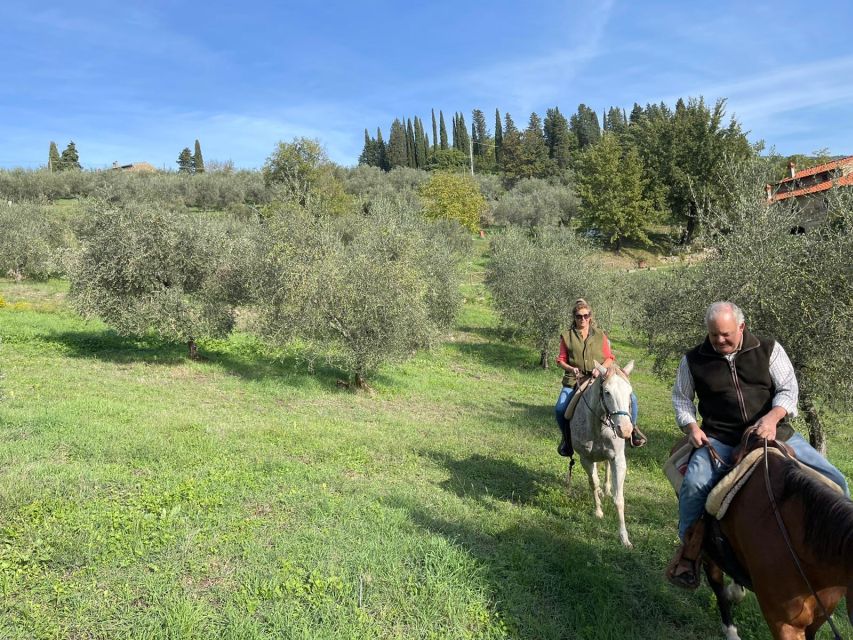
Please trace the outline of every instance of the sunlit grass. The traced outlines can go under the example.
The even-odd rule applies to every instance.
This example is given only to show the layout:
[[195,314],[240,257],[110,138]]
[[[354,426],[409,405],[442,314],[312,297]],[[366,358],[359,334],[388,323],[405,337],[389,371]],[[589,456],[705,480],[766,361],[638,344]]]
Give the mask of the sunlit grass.
[[[65,282],[35,284],[0,281],[0,373],[0,638],[708,638],[720,635],[711,592],[681,593],[666,585],[661,574],[675,543],[675,499],[659,468],[674,437],[668,383],[654,378],[641,348],[614,335],[619,361],[638,360],[633,380],[641,402],[641,424],[651,444],[629,452],[626,519],[635,550],[619,546],[614,508],[607,504],[603,521],[595,520],[584,474],[578,465],[571,492],[564,485],[565,462],[555,454],[557,435],[552,412],[561,376],[538,368],[535,350],[505,341],[482,287],[483,241],[462,286],[466,302],[456,327],[439,348],[379,373],[372,394],[354,394],[335,385],[343,373],[322,365],[310,374],[296,353],[272,352],[245,333],[199,345],[207,361],[187,362],[184,345],[118,337],[100,323],[84,323],[64,306]],[[743,638],[769,638],[753,597],[735,614]],[[849,476],[852,469],[849,429],[836,427],[830,453]]]

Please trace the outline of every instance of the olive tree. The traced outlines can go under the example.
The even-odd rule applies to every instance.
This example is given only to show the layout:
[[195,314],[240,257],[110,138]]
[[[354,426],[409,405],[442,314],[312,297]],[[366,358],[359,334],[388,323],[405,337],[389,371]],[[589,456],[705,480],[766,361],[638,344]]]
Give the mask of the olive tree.
[[590,260],[592,249],[589,244],[567,229],[559,228],[529,232],[511,226],[504,234],[494,237],[491,242],[491,258],[486,274],[486,283],[492,295],[494,306],[504,323],[533,340],[540,354],[540,366],[547,368],[560,332],[569,325],[574,301],[579,297],[585,297],[594,305],[600,294],[601,271]]
[[257,325],[262,335],[278,343],[300,340],[352,375],[356,388],[367,388],[367,378],[384,364],[409,358],[417,349],[428,347],[452,321],[459,306],[459,257],[445,237],[428,223],[411,215],[399,215],[391,205],[373,207],[369,216],[350,216],[343,218],[318,217],[298,208],[280,208],[266,220],[267,234],[263,271],[258,280],[259,319]]
[[726,180],[731,205],[724,210],[702,211],[708,258],[693,267],[683,267],[647,287],[642,324],[659,371],[664,371],[675,356],[701,341],[704,334],[703,316],[707,305],[717,300],[731,300],[743,308],[750,331],[779,340],[792,360],[800,386],[800,402],[813,446],[824,451],[825,439],[821,409],[853,409],[853,322],[853,204],[849,194],[833,193],[830,204],[831,217],[821,226],[801,235],[791,232],[799,226],[798,210],[766,203],[763,193],[767,179],[757,162],[735,168]]
[[555,226],[559,224],[567,224],[577,215],[578,201],[572,189],[564,185],[554,185],[542,179],[534,178],[519,181],[512,190],[504,194],[492,207],[492,213],[495,224],[515,224],[527,226]]
[[145,204],[109,204],[100,202],[92,204],[77,230],[81,249],[70,271],[70,300],[75,309],[87,318],[98,317],[122,335],[141,335],[152,330],[166,339],[187,342],[190,358],[197,357],[196,338],[201,337],[217,337],[227,335],[234,326],[236,305],[247,298],[247,270],[254,252],[252,235],[236,229],[231,225],[192,215],[183,211]]
[[60,220],[47,214],[43,207],[28,203],[1,203],[0,208],[0,276],[8,276],[17,279],[27,278],[42,280],[62,274],[61,251],[70,241],[68,228],[62,224]]

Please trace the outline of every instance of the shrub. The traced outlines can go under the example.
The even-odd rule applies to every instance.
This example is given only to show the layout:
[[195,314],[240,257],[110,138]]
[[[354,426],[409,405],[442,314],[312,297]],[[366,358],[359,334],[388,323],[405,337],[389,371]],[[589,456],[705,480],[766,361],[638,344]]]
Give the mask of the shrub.
[[357,387],[366,386],[366,379],[383,364],[408,358],[418,349],[430,346],[440,330],[449,326],[459,306],[458,255],[446,241],[446,233],[398,209],[394,204],[385,202],[374,208],[370,216],[351,216],[339,219],[319,218],[297,208],[281,208],[267,220],[267,245],[262,276],[258,277],[260,315],[258,325],[261,334],[278,344],[299,338],[351,374]]
[[589,260],[592,250],[589,245],[567,229],[540,229],[533,233],[511,226],[503,235],[494,237],[491,243],[491,258],[486,275],[486,283],[493,296],[493,303],[503,322],[533,340],[540,353],[540,365],[547,368],[560,331],[570,325],[573,302],[579,297],[587,298],[593,306],[602,298],[599,288],[600,272]]
[[69,242],[67,230],[60,222],[47,214],[43,207],[34,204],[14,203],[10,207],[4,204],[0,206],[0,275],[8,275],[16,279],[27,278],[42,280],[62,274],[63,270],[59,256],[59,250]]
[[536,226],[555,226],[559,224],[567,225],[577,215],[578,201],[572,189],[563,185],[553,185],[542,179],[533,178],[519,181],[512,190],[503,195],[492,208],[495,224],[513,224],[531,227]]
[[419,192],[424,203],[424,211],[427,217],[434,219],[455,220],[470,231],[476,231],[480,225],[480,216],[485,212],[486,204],[477,184],[471,176],[464,174],[439,172],[430,176],[429,180],[421,185]]
[[77,231],[82,247],[71,269],[70,301],[84,317],[97,316],[122,335],[140,335],[152,330],[164,338],[188,343],[191,357],[195,357],[195,339],[204,336],[224,336],[234,327],[234,307],[244,300],[247,294],[245,270],[254,251],[247,233],[235,232],[235,225],[148,204],[110,204],[98,202],[91,204]]

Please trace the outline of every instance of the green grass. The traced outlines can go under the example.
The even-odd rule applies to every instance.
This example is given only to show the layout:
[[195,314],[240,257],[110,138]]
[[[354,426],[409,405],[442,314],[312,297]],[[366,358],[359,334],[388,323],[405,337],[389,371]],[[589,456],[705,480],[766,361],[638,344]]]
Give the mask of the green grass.
[[[463,287],[466,302],[457,326],[440,348],[379,373],[372,394],[354,394],[335,385],[342,372],[321,366],[310,375],[295,353],[272,353],[246,334],[200,344],[206,362],[186,362],[183,347],[154,339],[122,339],[100,324],[80,321],[64,304],[65,283],[27,284],[0,280],[0,391],[0,638],[359,638],[708,638],[721,636],[713,596],[705,586],[696,593],[681,593],[663,582],[663,569],[675,545],[676,500],[659,469],[674,438],[668,384],[654,378],[641,349],[615,334],[614,347],[621,361],[638,360],[634,380],[649,446],[630,451],[625,508],[634,550],[619,546],[615,510],[607,502],[603,521],[596,520],[582,470],[567,493],[552,411],[560,380],[557,370],[538,370],[535,350],[506,342],[482,289],[483,255],[473,261]],[[753,596],[735,612],[743,638],[769,638]],[[851,451],[847,429],[834,434],[832,454]],[[850,476],[853,458],[832,456]]]

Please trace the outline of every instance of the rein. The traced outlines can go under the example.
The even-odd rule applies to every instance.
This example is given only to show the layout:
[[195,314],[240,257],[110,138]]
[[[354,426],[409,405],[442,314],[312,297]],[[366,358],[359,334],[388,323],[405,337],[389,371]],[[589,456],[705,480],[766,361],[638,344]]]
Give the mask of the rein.
[[779,511],[772,488],[770,483],[767,439],[765,438],[763,443],[764,451],[764,471],[765,483],[769,499],[781,533],[797,569],[811,593],[814,597],[822,614],[828,622],[834,634],[835,640],[843,640],[837,628],[815,590],[812,586],[805,573],[798,557],[792,545],[790,538]]

